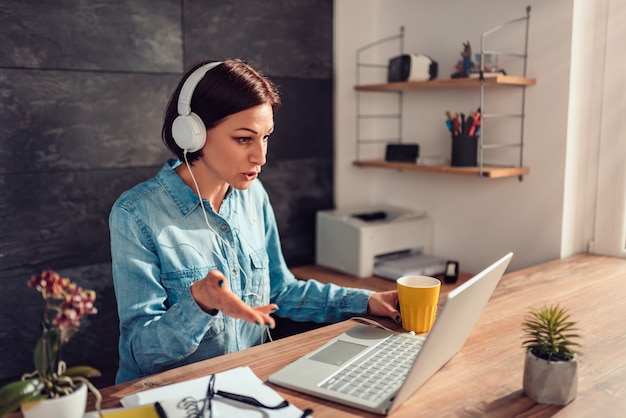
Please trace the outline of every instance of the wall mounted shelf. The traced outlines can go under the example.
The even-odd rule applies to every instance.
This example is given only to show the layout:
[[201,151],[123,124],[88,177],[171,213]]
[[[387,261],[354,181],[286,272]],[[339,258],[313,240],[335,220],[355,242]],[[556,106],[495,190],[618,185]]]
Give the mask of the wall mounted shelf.
[[[362,91],[402,91],[426,89],[439,89],[448,87],[453,88],[465,87],[480,88],[481,80],[477,77],[474,78],[438,79],[427,81],[398,82],[379,84],[374,84],[355,86],[355,90]],[[485,77],[483,82],[489,86],[535,86],[536,80],[531,78],[502,75],[501,76]]]
[[[526,77],[526,70],[528,42],[528,33],[531,7],[528,6],[524,17],[509,21],[482,33],[480,55],[481,59],[480,68],[485,68],[485,57],[490,54],[522,58],[523,68],[521,76],[484,74],[481,69],[475,76],[425,81],[392,82],[377,84],[360,84],[361,71],[366,68],[387,70],[387,65],[362,62],[361,53],[385,43],[398,41],[400,45],[400,53],[403,54],[404,28],[400,27],[400,33],[377,41],[358,49],[356,63],[357,84],[354,88],[357,92],[356,160],[352,163],[358,167],[372,167],[406,171],[430,172],[474,176],[486,178],[518,177],[520,181],[531,170],[523,165],[525,102],[526,88],[536,84],[536,79]],[[421,165],[410,163],[391,162],[380,159],[361,159],[360,146],[394,142],[402,143],[402,113],[404,92],[431,89],[446,89],[448,88],[473,88],[480,92],[481,126],[478,148],[478,165],[474,167],[460,167],[445,165]],[[525,24],[525,36],[523,53],[504,51],[492,51],[485,48],[485,39],[504,28],[519,23]],[[484,102],[486,91],[499,86],[517,89],[522,93],[519,113],[490,113]],[[486,143],[484,129],[487,125],[486,119],[503,118],[520,119],[519,140],[511,143],[493,142]],[[362,112],[360,92],[384,92],[396,94],[398,98],[398,112],[378,114],[371,114]],[[378,119],[397,120],[397,134],[395,138],[364,138],[361,123],[366,120]],[[485,164],[483,155],[485,151],[501,148],[517,148],[519,152],[519,164],[512,166],[508,164]]]
[[522,176],[530,172],[529,168],[523,167],[512,167],[490,166],[483,165],[482,171],[480,167],[455,167],[448,165],[421,165],[410,163],[394,162],[390,162],[383,160],[360,160],[353,163],[357,167],[379,168],[403,171],[425,172],[460,175],[489,178],[498,178]]

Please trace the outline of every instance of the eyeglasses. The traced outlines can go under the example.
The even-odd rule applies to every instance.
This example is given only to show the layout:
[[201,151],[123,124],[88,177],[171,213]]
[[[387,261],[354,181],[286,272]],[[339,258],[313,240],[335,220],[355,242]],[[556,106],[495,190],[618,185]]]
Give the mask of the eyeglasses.
[[213,373],[210,377],[208,385],[206,397],[204,403],[202,416],[201,418],[207,417],[207,411],[208,413],[208,418],[213,418],[212,401],[214,397],[215,393],[214,386],[215,388],[215,376]]
[[[212,401],[216,395],[228,399],[256,407],[272,410],[281,409],[289,406],[289,402],[285,400],[279,404],[274,406],[266,405],[253,397],[219,390],[215,390],[215,377],[214,373],[209,379],[206,396],[203,401],[193,402],[195,407],[193,409],[190,404],[190,398],[185,398],[178,406],[187,410],[187,416],[198,418],[213,418]],[[199,402],[202,402],[202,409],[198,408]],[[186,404],[182,404],[186,399]]]

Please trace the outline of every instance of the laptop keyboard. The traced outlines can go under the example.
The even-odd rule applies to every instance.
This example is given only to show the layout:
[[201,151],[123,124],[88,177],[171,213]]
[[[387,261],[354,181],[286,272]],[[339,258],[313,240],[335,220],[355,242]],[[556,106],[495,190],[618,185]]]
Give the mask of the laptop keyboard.
[[350,364],[322,384],[321,387],[337,392],[376,402],[380,401],[394,391],[402,384],[425,340],[399,335],[393,335],[383,341],[375,347],[375,353],[367,358]]

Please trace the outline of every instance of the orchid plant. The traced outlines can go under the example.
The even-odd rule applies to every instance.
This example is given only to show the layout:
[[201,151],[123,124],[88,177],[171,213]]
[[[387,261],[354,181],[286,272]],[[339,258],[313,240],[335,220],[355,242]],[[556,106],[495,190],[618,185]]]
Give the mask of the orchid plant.
[[83,382],[96,397],[96,407],[99,413],[101,396],[97,388],[87,379],[100,376],[100,371],[88,366],[80,366],[68,367],[60,357],[61,348],[78,330],[81,318],[87,314],[96,314],[97,310],[94,304],[96,296],[94,291],[81,288],[67,278],[62,277],[57,273],[49,269],[44,271],[39,275],[33,275],[27,285],[42,294],[45,304],[42,322],[42,334],[36,345],[34,352],[35,371],[23,375],[20,380],[6,385],[0,389],[0,417],[4,417],[22,405],[52,398],[56,398],[69,394],[76,389],[79,382]]

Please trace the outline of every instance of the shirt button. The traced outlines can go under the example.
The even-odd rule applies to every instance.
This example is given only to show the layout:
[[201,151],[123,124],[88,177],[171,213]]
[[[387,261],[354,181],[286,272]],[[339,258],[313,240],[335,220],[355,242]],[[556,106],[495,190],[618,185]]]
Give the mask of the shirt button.
[[222,230],[225,231],[226,231],[228,227],[227,226],[226,224],[222,224],[221,227]]
[[233,275],[236,275],[237,274],[237,270],[236,269],[232,269],[232,271],[231,271]]

